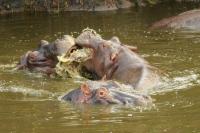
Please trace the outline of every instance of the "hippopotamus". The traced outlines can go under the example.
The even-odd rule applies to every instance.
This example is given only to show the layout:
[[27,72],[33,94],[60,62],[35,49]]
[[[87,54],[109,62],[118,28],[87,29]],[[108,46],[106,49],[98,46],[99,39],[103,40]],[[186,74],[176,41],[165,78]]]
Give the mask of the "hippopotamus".
[[157,22],[153,23],[151,27],[150,28],[150,29],[167,28],[171,28],[178,29],[183,28],[195,30],[195,29],[199,29],[200,27],[200,11],[199,9],[197,10],[193,10],[187,11],[172,17],[166,18],[163,19]]
[[[146,106],[152,104],[152,100],[151,97],[145,94],[129,92],[125,92],[121,85],[119,82],[108,80],[106,81],[103,80],[99,81],[87,81],[83,83],[82,83],[80,87],[69,92],[60,98],[62,100],[71,102],[75,104],[89,104],[93,105],[100,104],[104,105],[115,104],[125,105],[138,106]],[[123,86],[123,87],[127,87],[125,86],[127,85]],[[129,87],[128,85],[128,89],[130,89]]]
[[132,85],[135,89],[145,89],[152,88],[157,84],[159,80],[159,76],[157,72],[156,68],[152,67],[149,63],[132,50],[125,45],[120,42],[119,38],[115,37],[113,37],[109,40],[105,40],[89,31],[86,31],[76,38],[75,42],[77,46],[91,48],[93,51],[93,55],[91,59],[87,61],[86,61],[84,65],[87,70],[94,73],[101,79],[101,78],[109,80],[113,80],[112,79],[123,82],[123,83]]
[[57,56],[61,55],[67,52],[74,44],[74,38],[68,35],[64,35],[61,39],[58,39],[51,43],[45,40],[41,40],[37,49],[32,51],[28,51],[26,54],[21,57],[19,63],[16,68],[17,70],[22,69],[27,69],[31,71],[41,72],[46,74],[49,75],[55,72],[55,67],[58,62]]

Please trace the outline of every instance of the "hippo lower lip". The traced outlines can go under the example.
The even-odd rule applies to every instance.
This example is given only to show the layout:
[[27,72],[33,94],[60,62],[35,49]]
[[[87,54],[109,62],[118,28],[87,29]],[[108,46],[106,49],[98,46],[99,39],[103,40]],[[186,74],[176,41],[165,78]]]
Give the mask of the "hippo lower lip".
[[28,60],[29,64],[36,66],[44,67],[45,66],[52,66],[51,63],[50,61],[50,63],[48,62],[49,60],[35,61],[29,60],[29,62]]
[[35,59],[31,59],[28,61],[34,63],[39,62],[45,62],[49,59],[43,58],[45,59],[41,59],[37,60]]

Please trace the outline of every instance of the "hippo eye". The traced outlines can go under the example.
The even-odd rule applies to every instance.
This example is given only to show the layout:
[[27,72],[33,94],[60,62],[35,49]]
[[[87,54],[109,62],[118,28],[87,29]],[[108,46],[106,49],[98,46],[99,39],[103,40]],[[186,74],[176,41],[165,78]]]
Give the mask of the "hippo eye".
[[101,88],[99,89],[98,90],[97,95],[100,97],[106,97],[108,94],[109,93],[107,89],[105,88]]
[[107,42],[105,43],[106,42],[102,43],[102,47],[105,48],[109,47],[108,43]]
[[99,96],[104,96],[106,94],[102,91],[100,91],[99,94]]

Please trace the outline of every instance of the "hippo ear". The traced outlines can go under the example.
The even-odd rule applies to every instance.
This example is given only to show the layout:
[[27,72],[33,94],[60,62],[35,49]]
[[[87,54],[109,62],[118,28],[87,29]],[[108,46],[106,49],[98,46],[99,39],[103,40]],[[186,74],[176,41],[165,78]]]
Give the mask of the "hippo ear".
[[101,88],[97,90],[97,93],[98,97],[104,97],[108,96],[109,92],[108,89],[104,88]]
[[88,84],[82,84],[81,86],[81,90],[85,96],[87,96],[91,95],[91,90],[89,88]]
[[112,53],[110,56],[110,60],[114,62],[116,59],[118,55],[118,53]]
[[39,48],[40,47],[44,45],[48,45],[49,43],[49,42],[45,40],[41,40],[39,44]]
[[109,40],[115,43],[121,44],[121,43],[118,37],[114,36]]
[[124,45],[126,47],[132,51],[135,52],[139,51],[138,50],[138,48],[136,46]]

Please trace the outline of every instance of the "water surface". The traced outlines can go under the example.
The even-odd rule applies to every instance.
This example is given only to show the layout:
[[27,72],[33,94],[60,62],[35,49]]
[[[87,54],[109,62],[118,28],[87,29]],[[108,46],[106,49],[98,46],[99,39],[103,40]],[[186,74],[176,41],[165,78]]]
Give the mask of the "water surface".
[[[183,31],[163,30],[150,31],[146,28],[154,21],[164,17],[173,15],[185,10],[187,8],[167,8],[157,7],[160,12],[154,8],[149,8],[138,10],[133,10],[135,9],[106,12],[93,13],[89,12],[70,12],[58,15],[37,14],[20,14],[0,17],[0,122],[0,132],[5,133],[9,132],[15,133],[30,132],[45,133],[56,132],[61,133],[65,132],[76,133],[131,133],[135,132],[142,133],[155,133],[168,132],[183,133],[200,132],[200,96],[200,61],[200,32],[189,31],[187,30]],[[71,79],[65,80],[45,77],[38,74],[33,74],[22,71],[17,72],[11,70],[17,62],[20,56],[28,50],[36,48],[38,42],[42,39],[52,41],[64,34],[70,34],[76,36],[86,27],[93,28],[102,35],[106,40],[114,36],[118,36],[123,43],[138,46],[140,54],[154,66],[160,69],[164,74],[162,77],[163,81],[160,86],[149,91],[154,100],[155,106],[149,109],[114,106],[75,106],[69,103],[60,102],[57,98],[69,90],[78,87],[81,79]]]

